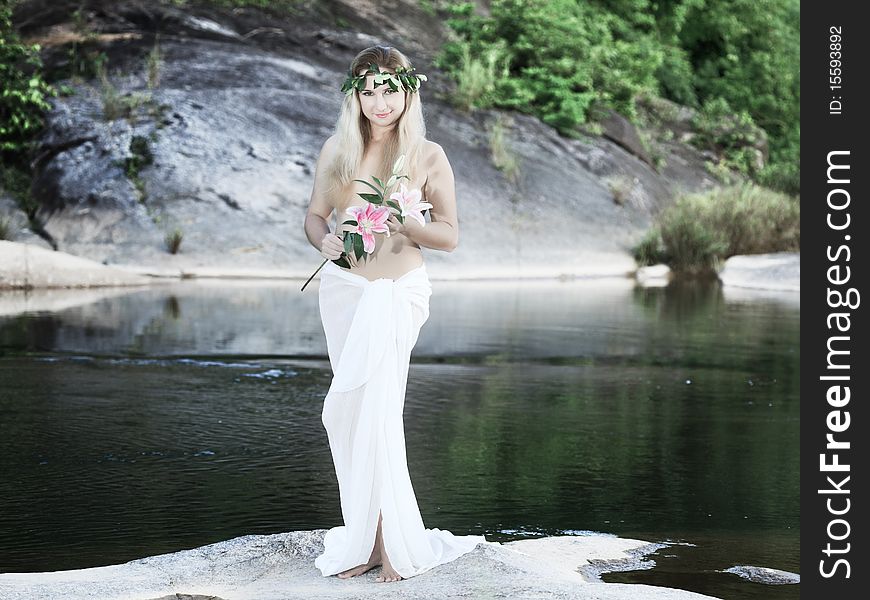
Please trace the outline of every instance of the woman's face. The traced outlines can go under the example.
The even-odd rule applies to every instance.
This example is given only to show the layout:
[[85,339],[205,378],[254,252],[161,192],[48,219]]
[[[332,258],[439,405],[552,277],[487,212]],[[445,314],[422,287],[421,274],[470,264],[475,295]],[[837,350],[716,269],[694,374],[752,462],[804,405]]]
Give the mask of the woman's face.
[[[366,80],[366,86],[364,90],[358,93],[362,112],[374,127],[390,128],[397,122],[405,107],[405,91],[400,88],[394,92],[387,83],[382,84],[375,89],[374,84],[374,75],[367,75]],[[365,73],[363,70],[360,74]]]

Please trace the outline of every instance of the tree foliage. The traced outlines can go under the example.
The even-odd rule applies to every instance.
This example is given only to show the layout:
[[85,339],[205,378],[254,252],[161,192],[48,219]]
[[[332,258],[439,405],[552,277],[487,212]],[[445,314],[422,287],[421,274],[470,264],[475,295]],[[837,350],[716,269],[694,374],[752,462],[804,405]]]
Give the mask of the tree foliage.
[[12,25],[11,18],[14,2],[7,0],[0,0],[0,79],[4,83],[0,94],[0,154],[10,154],[22,152],[33,135],[43,127],[43,113],[51,107],[46,98],[57,93],[43,78],[41,72],[42,63],[40,58],[38,45],[31,46],[21,43]]
[[453,1],[447,7],[452,17],[447,21],[457,38],[446,44],[436,63],[459,79],[463,73],[476,72],[467,64],[486,56],[498,67],[491,70],[492,86],[474,86],[481,91],[470,101],[465,93],[464,102],[477,107],[502,107],[536,115],[566,135],[574,135],[576,126],[589,120],[593,103],[611,107],[632,119],[636,114],[634,99],[641,93],[652,93],[698,109],[722,100],[743,121],[763,129],[769,141],[769,162],[763,170],[750,169],[751,162],[737,156],[733,165],[766,184],[796,195],[799,189],[800,90],[799,53],[799,0],[769,0],[764,3],[742,0],[493,0],[486,15],[478,14],[474,3]]

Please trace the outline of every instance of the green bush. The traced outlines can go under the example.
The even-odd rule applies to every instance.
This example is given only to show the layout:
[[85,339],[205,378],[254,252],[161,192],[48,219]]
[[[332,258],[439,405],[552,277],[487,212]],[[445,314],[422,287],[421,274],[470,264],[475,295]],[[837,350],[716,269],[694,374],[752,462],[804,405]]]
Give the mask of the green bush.
[[585,122],[592,101],[597,100],[630,116],[635,114],[634,97],[641,91],[656,91],[657,87],[654,74],[663,56],[651,34],[633,34],[633,39],[622,39],[624,22],[596,6],[571,0],[496,0],[491,3],[489,17],[475,16],[473,2],[454,3],[447,8],[451,14],[448,24],[458,35],[458,40],[446,43],[435,63],[462,82],[466,55],[485,57],[495,48],[502,68],[494,72],[493,93],[479,102],[476,106],[509,108],[536,115],[566,135],[574,135],[576,126]]
[[21,161],[10,161],[4,162],[0,162],[0,189],[12,196],[17,201],[18,205],[27,215],[32,217],[35,213],[38,207],[30,195],[31,177],[26,162],[22,166]]
[[41,130],[44,124],[43,115],[52,106],[46,101],[46,96],[57,96],[57,91],[45,82],[41,73],[42,63],[40,58],[38,45],[29,46],[21,43],[12,25],[11,18],[13,3],[5,0],[0,3],[0,79],[4,83],[0,95],[0,154],[10,155],[27,153],[32,137]]
[[460,44],[460,63],[456,72],[457,88],[453,98],[453,104],[461,110],[470,111],[474,108],[481,105],[491,105],[492,101],[491,95],[495,88],[495,82],[498,78],[498,72],[504,69],[498,65],[503,61],[501,49],[497,47],[488,48],[483,58],[472,57],[469,44]]
[[658,227],[654,226],[649,230],[637,245],[633,248],[632,252],[637,263],[640,267],[670,262],[665,250],[660,231]]
[[702,194],[684,195],[659,215],[654,226],[633,250],[635,258],[641,266],[665,261],[676,272],[699,273],[714,270],[728,257],[740,254],[753,254],[782,251],[798,251],[800,246],[800,204],[788,195],[747,183]]
[[[473,106],[511,109],[537,116],[567,136],[574,136],[576,127],[590,119],[591,106],[609,107],[634,120],[636,98],[640,93],[662,96],[692,108],[728,106],[731,114],[707,114],[728,126],[714,142],[724,150],[723,168],[740,170],[768,187],[795,195],[799,187],[800,139],[800,25],[798,0],[734,0],[719,3],[701,0],[491,0],[486,15],[477,14],[476,2],[446,0],[447,23],[457,37],[443,47],[434,64],[452,75],[460,85],[467,76],[463,53],[480,58],[496,46],[506,68],[495,73],[492,92],[478,97]],[[762,166],[756,142],[759,135],[767,135],[769,150],[767,165]],[[715,133],[717,125],[708,121],[708,133]]]
[[798,158],[796,161],[773,162],[766,166],[758,175],[758,182],[763,186],[795,196],[799,196],[800,192],[800,163]]
[[663,60],[656,73],[663,95],[669,99],[682,105],[694,107],[698,106],[697,94],[692,82],[693,76],[692,66],[689,60],[688,54],[683,48],[676,46],[664,46],[663,51]]
[[799,196],[800,190],[800,123],[786,133],[787,139],[780,145],[771,149],[770,161],[758,175],[758,182],[763,186],[795,196]]
[[724,98],[716,98],[705,101],[693,120],[693,126],[698,133],[693,139],[693,144],[703,149],[709,149],[722,156],[724,166],[750,176],[756,176],[763,167],[763,162],[760,156],[760,149],[767,146],[767,138],[764,131],[755,124],[750,114],[744,110],[736,113]]
[[164,234],[164,241],[167,251],[172,254],[176,254],[179,252],[181,244],[183,240],[183,232],[180,228],[176,227]]
[[494,166],[505,174],[505,175],[511,182],[516,183],[519,177],[519,162],[517,156],[511,148],[507,136],[508,132],[513,124],[512,120],[505,119],[502,115],[499,115],[489,128],[489,137],[490,157]]
[[775,181],[776,189],[795,194],[800,152],[800,6],[799,0],[733,0],[718,2],[692,0],[671,4],[673,11],[683,10],[682,25],[674,31],[674,37],[691,58],[693,75],[692,83],[701,101],[718,98],[724,99],[736,113],[747,112],[756,124],[767,133],[770,145],[769,170],[766,178],[759,173],[759,182],[768,185]]

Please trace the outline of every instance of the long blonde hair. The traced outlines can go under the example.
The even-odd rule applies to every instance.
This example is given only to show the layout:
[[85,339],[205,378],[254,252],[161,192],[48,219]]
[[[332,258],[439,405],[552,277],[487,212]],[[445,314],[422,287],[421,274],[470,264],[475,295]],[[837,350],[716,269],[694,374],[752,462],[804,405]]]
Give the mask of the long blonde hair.
[[[369,120],[362,113],[358,96],[358,91],[354,89],[352,93],[345,96],[335,127],[335,134],[338,148],[334,159],[326,171],[326,195],[332,205],[342,210],[350,205],[353,180],[359,170],[365,151],[371,139],[371,128]],[[405,154],[404,172],[411,180],[402,180],[405,184],[421,185],[417,179],[420,172],[426,132],[419,89],[413,93],[405,91],[405,108],[385,143],[383,154],[375,173],[361,174],[363,179],[370,182],[372,174],[383,181],[388,179],[393,165],[400,155]],[[377,45],[367,48],[358,53],[351,63],[350,72],[356,75],[373,63],[381,69],[393,70],[397,67],[411,68],[411,63],[405,55],[394,47]]]

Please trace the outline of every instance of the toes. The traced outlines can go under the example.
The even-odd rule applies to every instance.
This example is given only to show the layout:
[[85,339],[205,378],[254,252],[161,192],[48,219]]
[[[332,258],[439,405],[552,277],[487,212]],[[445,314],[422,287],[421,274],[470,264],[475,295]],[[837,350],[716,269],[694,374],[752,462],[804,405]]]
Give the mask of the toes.
[[403,579],[399,574],[388,576],[384,574],[380,574],[382,575],[377,576],[375,580],[377,582],[393,582],[398,581]]

